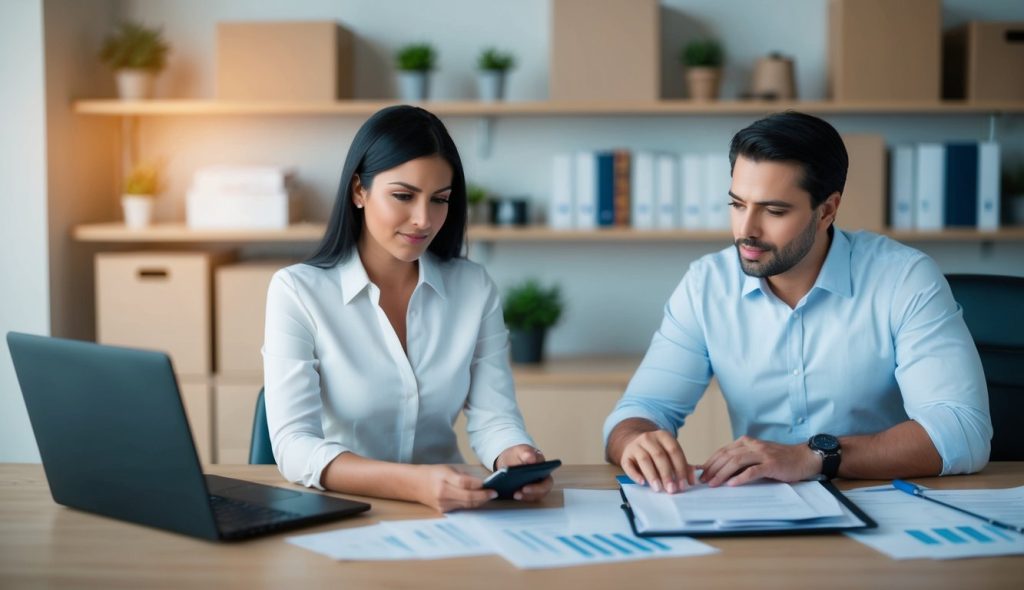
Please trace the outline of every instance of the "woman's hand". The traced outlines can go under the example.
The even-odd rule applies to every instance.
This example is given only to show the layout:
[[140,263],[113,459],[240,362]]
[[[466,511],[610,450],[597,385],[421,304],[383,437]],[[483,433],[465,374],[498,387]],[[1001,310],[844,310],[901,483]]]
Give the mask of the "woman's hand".
[[[539,450],[529,445],[516,445],[503,451],[495,461],[495,469],[517,465],[539,463],[545,460],[543,453]],[[550,492],[553,486],[553,478],[549,476],[543,480],[529,484],[514,493],[514,499],[529,502],[539,501]]]
[[497,497],[497,491],[482,489],[482,479],[459,472],[449,465],[417,465],[419,489],[416,495],[419,502],[443,513],[459,509],[475,508]]

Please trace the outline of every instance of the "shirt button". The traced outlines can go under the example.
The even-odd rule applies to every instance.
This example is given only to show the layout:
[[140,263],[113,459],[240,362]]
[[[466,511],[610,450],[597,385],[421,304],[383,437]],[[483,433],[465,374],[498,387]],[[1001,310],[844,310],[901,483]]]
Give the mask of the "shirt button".
[[799,375],[800,372],[799,369],[794,369],[792,372],[792,373],[794,376]]
[[805,418],[804,417],[799,417],[797,420],[798,425],[799,424],[803,424],[805,422]]

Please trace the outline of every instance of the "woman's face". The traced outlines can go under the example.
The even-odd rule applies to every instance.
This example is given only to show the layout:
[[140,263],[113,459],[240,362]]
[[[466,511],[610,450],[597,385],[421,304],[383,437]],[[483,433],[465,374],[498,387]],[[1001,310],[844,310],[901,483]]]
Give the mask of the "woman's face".
[[355,206],[364,210],[364,229],[360,241],[362,254],[377,257],[384,254],[404,262],[415,262],[426,250],[447,219],[453,172],[449,163],[437,154],[412,160],[377,174],[373,179],[371,188],[367,189],[357,177],[354,183],[352,198]]

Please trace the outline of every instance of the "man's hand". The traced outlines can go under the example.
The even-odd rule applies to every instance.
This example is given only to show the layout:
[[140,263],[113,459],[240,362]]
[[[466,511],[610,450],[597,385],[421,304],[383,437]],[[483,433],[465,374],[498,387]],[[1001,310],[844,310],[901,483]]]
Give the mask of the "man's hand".
[[447,465],[424,465],[416,467],[418,471],[419,489],[416,496],[419,502],[443,513],[458,509],[475,508],[497,497],[497,491],[482,489],[482,479],[462,473]]
[[[545,460],[543,453],[539,450],[529,445],[516,445],[503,451],[495,461],[495,469],[517,465],[539,463]],[[549,476],[542,480],[529,484],[514,493],[514,499],[529,502],[538,501],[548,494],[553,486],[553,478]]]
[[724,484],[732,486],[745,484],[760,478],[767,478],[785,482],[795,482],[812,478],[821,472],[822,459],[805,444],[787,445],[764,441],[744,436],[714,452],[705,463],[701,481],[713,487]]
[[656,491],[664,491],[671,493],[684,490],[687,486],[696,484],[694,467],[688,464],[682,449],[675,437],[663,430],[657,429],[639,433],[626,443],[619,460],[620,466],[633,481],[639,484],[646,482]]

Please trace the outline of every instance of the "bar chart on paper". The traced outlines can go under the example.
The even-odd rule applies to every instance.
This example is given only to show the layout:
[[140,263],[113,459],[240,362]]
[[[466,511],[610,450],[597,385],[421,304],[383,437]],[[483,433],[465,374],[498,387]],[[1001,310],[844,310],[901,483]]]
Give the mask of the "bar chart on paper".
[[[968,517],[950,509],[890,488],[865,488],[847,492],[848,497],[880,523],[877,530],[847,534],[852,538],[896,559],[947,559],[971,557],[1024,554],[1024,535],[994,526],[982,520]],[[1024,487],[1004,490],[928,492],[951,503],[1015,524],[1022,518],[1014,508],[1024,504]]]

